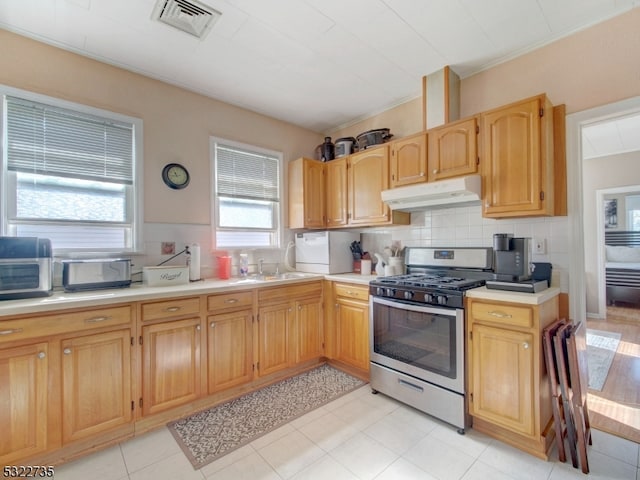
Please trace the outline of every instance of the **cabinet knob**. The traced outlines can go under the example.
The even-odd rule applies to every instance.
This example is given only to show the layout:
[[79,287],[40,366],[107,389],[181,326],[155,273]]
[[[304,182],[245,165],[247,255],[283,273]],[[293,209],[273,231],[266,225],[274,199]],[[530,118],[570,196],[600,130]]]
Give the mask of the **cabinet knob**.
[[499,311],[491,311],[487,313],[489,314],[489,315],[500,318],[512,318],[512,315]]
[[432,173],[435,174],[439,173],[438,172],[438,169],[433,169]]
[[523,348],[526,349],[530,348],[529,347],[529,343],[528,342],[524,342],[523,344]]
[[238,299],[234,298],[229,298],[231,299],[227,299],[223,302],[229,304],[233,304],[238,302]]
[[420,172],[419,176],[422,177],[426,176],[425,175],[425,173],[424,172]]
[[46,353],[41,351],[37,354],[37,357],[40,359],[44,359],[46,357]]
[[215,326],[215,322],[211,322],[210,325],[211,328],[214,328]]
[[200,325],[196,325],[196,331],[200,331],[201,330],[201,326]]
[[169,307],[164,310],[167,312],[176,312],[180,310],[182,308],[178,306],[172,306],[174,307]]
[[298,307],[298,310],[302,310],[302,305],[298,305],[297,309]]
[[64,355],[70,355],[71,353],[71,349],[69,348],[65,348],[63,351]]

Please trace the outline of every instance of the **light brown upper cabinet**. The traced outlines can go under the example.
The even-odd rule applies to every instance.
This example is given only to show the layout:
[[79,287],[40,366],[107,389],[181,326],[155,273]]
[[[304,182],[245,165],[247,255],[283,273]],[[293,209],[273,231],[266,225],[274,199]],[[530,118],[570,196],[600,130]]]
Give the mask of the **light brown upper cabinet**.
[[325,167],[326,187],[326,206],[326,227],[341,227],[348,225],[348,194],[347,196],[348,182],[347,176],[348,168],[348,157],[345,156],[326,163]]
[[481,167],[484,185],[483,202],[483,216],[494,218],[554,215],[553,108],[544,94],[524,100],[502,107],[481,114],[480,134],[482,141]]
[[428,148],[427,152],[428,164],[428,181],[434,181],[448,178],[477,173],[479,160],[478,159],[477,140],[478,130],[477,119],[472,117],[429,130],[428,135]]
[[389,176],[389,147],[385,145],[364,150],[349,157],[348,179],[349,211],[349,225],[353,225],[406,224],[410,223],[410,214],[406,212],[400,212],[392,211],[381,199],[381,191],[388,189],[390,185]]
[[289,228],[323,228],[325,224],[325,164],[308,158],[299,158],[288,163],[289,183]]
[[418,183],[427,182],[427,135],[425,132],[418,134],[395,141],[390,144],[390,159],[391,179],[390,184],[391,188]]

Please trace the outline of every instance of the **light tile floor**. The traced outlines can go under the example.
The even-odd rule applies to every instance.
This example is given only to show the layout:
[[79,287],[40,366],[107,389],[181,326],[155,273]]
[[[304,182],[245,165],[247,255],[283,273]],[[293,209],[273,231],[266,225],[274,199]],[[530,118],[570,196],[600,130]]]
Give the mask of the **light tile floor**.
[[558,463],[555,447],[550,461],[543,461],[470,429],[463,435],[459,435],[454,428],[380,394],[372,395],[369,386],[365,386],[303,416],[198,470],[193,468],[168,430],[163,428],[56,468],[55,480],[279,480],[283,479],[304,480],[400,480],[405,479],[438,480],[519,480],[612,479],[639,480],[640,449],[638,444],[598,431],[593,431],[593,444],[589,449],[590,474],[586,477],[569,463]]

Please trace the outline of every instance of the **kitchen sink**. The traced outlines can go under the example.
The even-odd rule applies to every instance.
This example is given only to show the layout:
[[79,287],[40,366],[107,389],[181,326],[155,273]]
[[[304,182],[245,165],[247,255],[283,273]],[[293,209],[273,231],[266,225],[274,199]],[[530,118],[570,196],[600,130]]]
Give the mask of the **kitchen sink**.
[[281,280],[286,280],[310,278],[317,276],[316,274],[305,273],[299,272],[282,272],[284,273],[260,274],[255,274],[245,278],[234,280],[229,283],[234,284],[245,284],[258,283]]

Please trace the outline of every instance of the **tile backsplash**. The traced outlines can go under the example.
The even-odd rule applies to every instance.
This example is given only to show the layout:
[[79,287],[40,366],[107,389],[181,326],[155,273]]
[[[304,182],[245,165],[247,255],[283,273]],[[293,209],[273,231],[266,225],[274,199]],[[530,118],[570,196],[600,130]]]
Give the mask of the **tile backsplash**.
[[[517,237],[527,237],[545,240],[546,254],[532,254],[532,262],[550,262],[553,266],[553,283],[561,288],[562,292],[568,292],[569,250],[569,222],[567,217],[546,217],[503,219],[499,220],[483,218],[481,214],[481,205],[430,210],[412,213],[410,225],[402,226],[366,228],[362,230],[364,247],[367,242],[372,250],[388,245],[411,246],[460,247],[462,246],[492,247],[494,233],[510,233]],[[154,224],[148,223],[144,225],[145,255],[135,257],[133,272],[139,271],[144,265],[156,265],[172,256],[161,254],[161,243],[167,241],[176,242],[176,253],[182,250],[188,243],[198,243],[201,248],[201,272],[203,279],[217,276],[216,255],[229,253],[232,257],[232,276],[238,275],[239,255],[242,251],[212,252],[210,225],[172,224]],[[287,244],[293,239],[292,232],[286,231],[282,249],[248,250],[250,273],[257,272],[258,259],[264,259],[263,267],[265,272],[282,271],[286,269],[285,257]],[[166,264],[183,265],[186,261],[186,257],[182,254]],[[293,247],[289,253],[290,263],[295,266]]]

